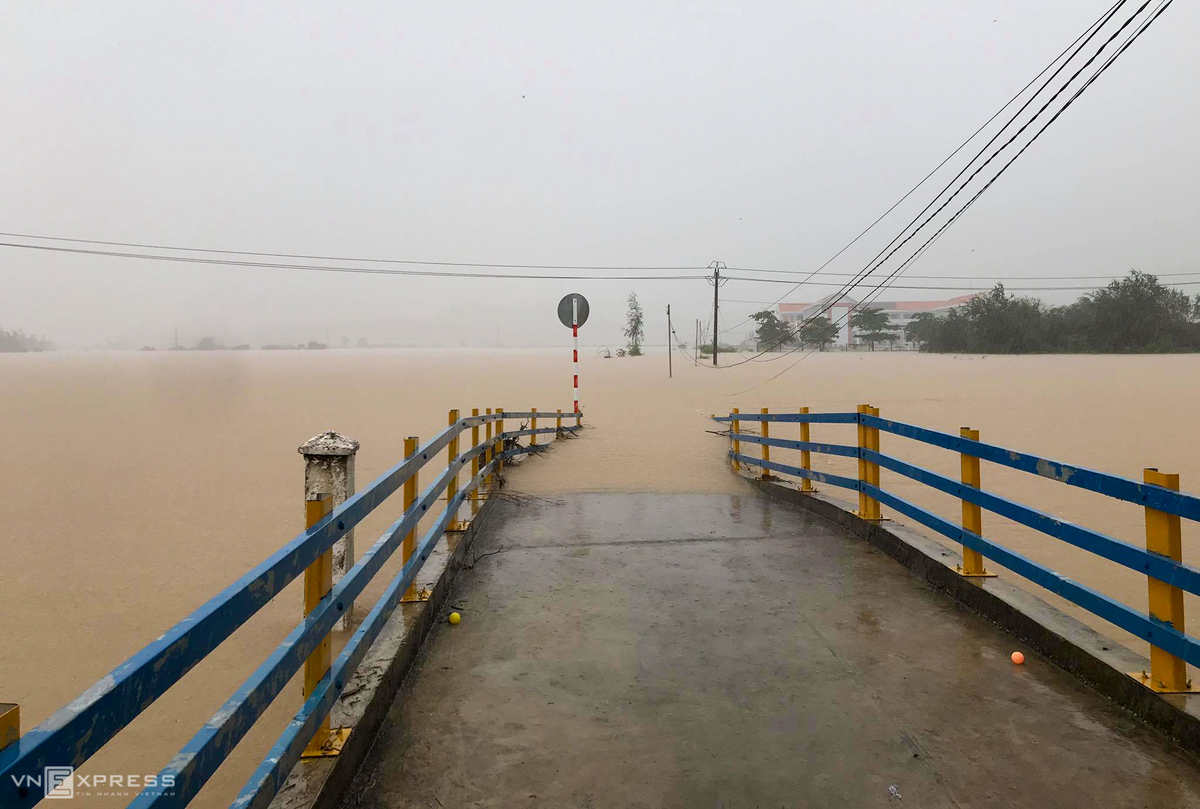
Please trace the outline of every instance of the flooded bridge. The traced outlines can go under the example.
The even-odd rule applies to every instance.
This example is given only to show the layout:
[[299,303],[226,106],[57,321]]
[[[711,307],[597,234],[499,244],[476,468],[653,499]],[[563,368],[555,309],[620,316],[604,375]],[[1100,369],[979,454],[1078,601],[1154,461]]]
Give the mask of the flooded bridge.
[[[577,493],[548,496],[506,487],[506,469],[552,449],[565,468],[589,452],[577,413],[450,411],[446,429],[429,442],[408,439],[403,459],[359,492],[353,484],[356,442],[331,432],[304,443],[307,529],[40,725],[20,736],[18,706],[0,708],[0,807],[30,807],[44,798],[95,797],[97,786],[137,788],[130,807],[172,807],[190,804],[293,677],[302,675],[305,701],[230,805],[234,807],[681,806],[1012,806],[1200,806],[1200,713],[1192,703],[1188,666],[1200,662],[1200,647],[1184,629],[1183,594],[1200,591],[1200,571],[1181,561],[1181,522],[1200,518],[1200,498],[1179,492],[1178,477],[1148,469],[1140,482],[986,444],[965,427],[957,436],[884,419],[866,405],[845,413],[740,414],[715,417],[727,427],[728,461],[741,479],[739,494]],[[86,768],[88,759],[293,580],[304,582],[303,619],[220,709],[156,775],[114,785]],[[981,462],[1004,466],[1132,504],[1146,513],[1146,548],[1057,519],[982,488]],[[1150,608],[1147,614],[1099,593],[997,543],[983,528],[985,510],[1144,575]],[[1015,584],[1020,576],[1151,644],[1146,660]],[[962,479],[952,479],[880,451],[883,432],[960,454]],[[961,500],[962,522],[946,520],[881,485],[881,468]],[[404,501],[397,520],[359,556],[353,528],[394,493]],[[367,614],[355,614],[355,600],[394,554],[401,564]],[[819,424],[852,425],[856,445],[812,441],[810,430]],[[812,470],[813,453],[856,461],[855,478]],[[923,531],[887,520],[884,507],[906,517]],[[857,504],[838,499],[838,488],[857,494]],[[780,437],[791,424],[799,439]],[[926,530],[962,546],[934,541]]]
[[580,494],[520,505],[503,503],[471,554],[480,561],[460,573],[446,606],[462,614],[460,625],[439,624],[383,724],[378,740],[341,805],[348,809],[441,806],[621,806],[638,807],[1009,806],[1031,800],[1041,806],[1165,806],[1200,802],[1200,770],[1166,740],[1054,665],[1030,653],[1025,666],[1013,666],[1008,653],[1022,644],[982,617],[968,612],[877,549],[818,516],[749,490],[744,496]]

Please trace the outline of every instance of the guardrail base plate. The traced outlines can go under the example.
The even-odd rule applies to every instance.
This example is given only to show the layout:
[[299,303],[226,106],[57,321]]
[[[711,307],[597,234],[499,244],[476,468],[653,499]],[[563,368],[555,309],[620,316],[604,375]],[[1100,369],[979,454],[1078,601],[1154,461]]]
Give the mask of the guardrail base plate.
[[407,595],[401,598],[401,603],[416,603],[429,601],[431,596],[431,592],[427,587],[422,587],[420,591],[411,596]]
[[1195,687],[1190,679],[1187,682],[1186,687],[1182,689],[1172,688],[1167,688],[1159,682],[1155,683],[1147,672],[1143,670],[1135,672],[1127,672],[1128,676],[1154,692],[1160,694],[1193,694],[1200,693],[1200,690]]
[[315,738],[301,755],[302,759],[329,757],[335,757],[340,754],[352,729],[347,727],[332,729],[326,740],[321,745],[315,745]]
[[956,564],[956,570],[959,575],[964,578],[994,578],[998,577],[998,574],[986,571],[986,570],[980,573],[969,573],[964,570],[961,565]]

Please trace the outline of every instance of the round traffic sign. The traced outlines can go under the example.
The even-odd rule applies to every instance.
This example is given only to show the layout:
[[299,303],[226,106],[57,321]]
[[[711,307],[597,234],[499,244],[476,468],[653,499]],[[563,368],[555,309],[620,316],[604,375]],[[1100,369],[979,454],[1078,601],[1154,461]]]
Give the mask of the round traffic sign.
[[[586,298],[580,294],[572,293],[563,297],[560,301],[557,308],[558,317],[564,326],[570,328],[574,325],[583,326],[589,315],[589,305]],[[573,323],[573,316],[577,318]]]

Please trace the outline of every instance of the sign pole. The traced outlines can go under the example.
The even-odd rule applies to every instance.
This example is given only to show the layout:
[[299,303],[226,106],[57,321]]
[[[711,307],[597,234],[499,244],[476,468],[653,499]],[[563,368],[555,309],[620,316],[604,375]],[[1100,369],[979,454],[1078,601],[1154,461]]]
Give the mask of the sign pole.
[[578,328],[586,323],[590,310],[587,298],[574,292],[563,297],[559,302],[557,309],[558,318],[563,325],[572,329],[573,345],[572,355],[573,369],[573,408],[577,429],[581,424],[581,415],[579,393]]
[[573,296],[572,303],[573,358],[573,395],[574,411],[576,415],[576,420],[578,425],[580,412],[579,393],[578,356],[578,319],[579,313],[578,298]]

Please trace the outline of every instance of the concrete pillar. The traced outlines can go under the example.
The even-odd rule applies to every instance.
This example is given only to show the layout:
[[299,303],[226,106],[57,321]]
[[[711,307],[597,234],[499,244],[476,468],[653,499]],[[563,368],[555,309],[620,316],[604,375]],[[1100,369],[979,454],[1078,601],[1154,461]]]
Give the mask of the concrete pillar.
[[[355,493],[355,455],[359,447],[358,441],[333,431],[326,431],[308,440],[297,449],[305,458],[305,502],[326,493],[332,496],[334,509],[339,506]],[[335,586],[355,563],[354,534],[353,529],[336,542],[333,549],[333,572],[332,579]],[[335,626],[336,630],[343,631],[349,628],[354,607],[350,603]]]

